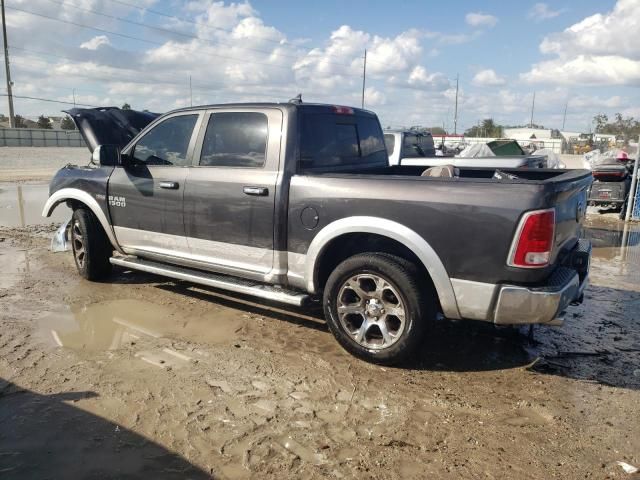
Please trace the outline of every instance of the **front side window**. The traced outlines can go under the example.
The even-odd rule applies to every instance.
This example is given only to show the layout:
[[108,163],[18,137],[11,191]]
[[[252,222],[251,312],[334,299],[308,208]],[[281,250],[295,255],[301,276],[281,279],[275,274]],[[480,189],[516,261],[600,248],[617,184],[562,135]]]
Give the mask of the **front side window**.
[[169,118],[163,121],[154,127],[138,141],[134,149],[133,157],[137,162],[141,162],[147,165],[187,166],[187,154],[188,148],[198,115],[182,115]]
[[199,163],[202,166],[219,166],[252,168],[261,167],[265,164],[268,129],[268,122],[266,114],[255,112],[223,112],[211,114],[208,122]]

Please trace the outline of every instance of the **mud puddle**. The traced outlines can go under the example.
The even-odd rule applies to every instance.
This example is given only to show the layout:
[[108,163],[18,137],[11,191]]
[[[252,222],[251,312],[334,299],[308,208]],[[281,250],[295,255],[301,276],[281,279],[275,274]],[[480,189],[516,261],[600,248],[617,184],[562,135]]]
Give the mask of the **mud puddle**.
[[[39,322],[40,331],[48,340],[58,346],[77,350],[94,351],[115,350],[144,341],[163,338],[184,340],[198,343],[217,344],[229,343],[235,340],[245,327],[246,320],[241,313],[227,310],[216,309],[204,315],[188,316],[175,309],[145,301],[125,299],[127,300],[112,300],[83,305],[74,305],[60,312],[55,312],[42,318]],[[163,363],[161,358],[153,358],[150,363]]]
[[0,290],[4,289],[8,289],[16,285],[23,278],[31,272],[31,264],[29,258],[29,250],[12,247],[1,242],[0,245]]
[[[589,218],[585,225],[584,233],[587,238],[591,240],[593,249],[592,254],[593,261],[598,263],[598,267],[595,278],[610,282],[614,280],[623,282],[640,288],[640,225],[611,219],[596,218]],[[594,272],[592,268],[592,278]]]
[[70,210],[64,205],[58,206],[50,218],[46,218],[41,216],[44,205],[49,196],[48,189],[48,185],[44,184],[23,185],[7,184],[0,184],[0,226],[11,227],[23,227],[31,225],[42,225],[52,223],[61,223],[70,218],[71,214]]

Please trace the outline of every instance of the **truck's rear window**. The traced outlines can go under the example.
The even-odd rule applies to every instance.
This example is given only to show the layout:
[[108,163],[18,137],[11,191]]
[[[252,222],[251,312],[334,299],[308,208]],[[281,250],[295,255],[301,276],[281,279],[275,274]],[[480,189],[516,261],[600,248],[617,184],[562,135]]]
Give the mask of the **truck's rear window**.
[[388,162],[382,131],[377,118],[373,116],[314,113],[305,113],[302,118],[301,143],[301,167],[306,168],[338,168],[342,166],[378,165]]

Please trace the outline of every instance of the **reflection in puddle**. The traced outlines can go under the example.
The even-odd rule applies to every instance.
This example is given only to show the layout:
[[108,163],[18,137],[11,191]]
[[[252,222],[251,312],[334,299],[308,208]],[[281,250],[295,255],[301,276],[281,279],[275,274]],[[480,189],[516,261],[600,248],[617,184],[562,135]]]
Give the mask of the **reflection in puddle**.
[[168,308],[148,302],[137,300],[115,300],[100,302],[78,307],[72,307],[69,311],[52,314],[41,321],[41,329],[49,334],[57,345],[73,349],[94,351],[103,350],[112,350],[136,343],[143,338],[149,339],[165,337],[174,337],[197,342],[216,343],[224,343],[235,339],[244,326],[245,320],[240,313],[229,311],[215,311],[199,317],[184,317],[178,312]]
[[40,184],[35,185],[29,184],[25,185],[5,184],[0,184],[0,226],[17,227],[23,227],[31,225],[39,225],[53,223],[60,223],[66,220],[70,217],[70,210],[64,205],[58,206],[54,211],[51,217],[47,218],[41,216],[44,205],[49,196],[48,191],[48,185]]
[[591,240],[593,248],[592,256],[594,261],[598,261],[598,273],[640,286],[640,225],[632,223],[625,223],[621,221],[609,221],[596,217],[588,220],[585,224],[584,233],[586,238]]

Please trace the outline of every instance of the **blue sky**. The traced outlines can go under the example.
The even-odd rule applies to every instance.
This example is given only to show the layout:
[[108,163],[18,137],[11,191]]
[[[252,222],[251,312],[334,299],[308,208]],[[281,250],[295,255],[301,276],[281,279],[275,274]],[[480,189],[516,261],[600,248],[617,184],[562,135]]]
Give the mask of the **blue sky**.
[[[204,0],[6,0],[14,94],[73,102],[95,105],[117,105],[126,102],[139,109],[166,111],[192,103],[215,103],[233,101],[282,101],[302,92],[305,100],[356,105],[360,103],[362,57],[365,47],[368,52],[366,107],[376,111],[385,125],[401,126],[420,125],[453,127],[456,73],[460,76],[458,132],[489,116],[504,124],[523,124],[529,121],[532,94],[536,92],[535,122],[556,128],[562,127],[564,105],[568,103],[566,129],[587,131],[595,113],[640,115],[640,42],[631,40],[640,27],[640,0],[562,2],[462,1],[439,2],[407,1],[401,2],[324,0],[314,2],[257,0],[246,3],[215,2]],[[24,115],[55,114],[65,107],[61,104],[16,98],[16,112]],[[188,93],[191,75],[193,94]]]

